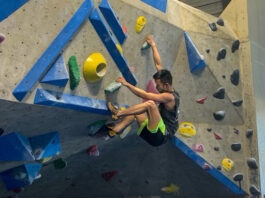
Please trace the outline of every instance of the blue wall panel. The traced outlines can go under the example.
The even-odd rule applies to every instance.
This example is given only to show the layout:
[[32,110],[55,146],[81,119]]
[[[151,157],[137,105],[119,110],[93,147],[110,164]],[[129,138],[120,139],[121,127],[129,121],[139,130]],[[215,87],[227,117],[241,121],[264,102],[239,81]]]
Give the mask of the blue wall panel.
[[94,6],[92,1],[90,0],[85,0],[84,2],[74,15],[67,24],[41,56],[18,85],[17,86],[13,92],[13,95],[20,101],[23,99],[30,90],[48,69],[52,62],[54,62],[56,58],[61,51],[62,49],[69,40],[88,16]]
[[[38,104],[52,106],[70,109],[84,111],[99,114],[110,115],[110,111],[108,110],[106,105],[106,101],[80,96],[73,95],[69,94],[47,90],[41,89],[37,89],[36,96],[35,94],[34,104]],[[128,106],[124,105],[120,105],[118,106],[123,106],[127,108]]]
[[22,6],[27,2],[30,0],[0,0],[0,22],[6,18]]
[[112,57],[113,59],[126,81],[133,85],[137,85],[137,80],[133,73],[130,71],[129,66],[127,62],[123,56],[119,51],[116,46],[116,44],[113,39],[108,29],[100,15],[97,9],[95,9],[89,17],[90,20],[97,33],[106,47],[109,53]]
[[141,0],[144,2],[157,9],[163,12],[166,12],[167,4],[167,0]]
[[185,41],[186,45],[188,60],[191,73],[192,72],[196,70],[206,66],[206,64],[204,60],[202,59],[201,55],[196,47],[189,36],[187,32],[184,32]]
[[122,26],[119,21],[117,17],[109,3],[108,0],[102,0],[99,6],[99,8],[105,19],[109,25],[116,37],[120,44],[123,44],[127,36],[124,32]]
[[[214,167],[212,165],[210,170],[204,170],[206,171],[216,179],[223,184],[234,193],[238,195],[246,195],[248,194],[244,191],[237,185],[227,177],[220,172]],[[201,167],[203,168],[204,167],[204,163],[210,164],[199,155],[191,149],[185,144],[176,137],[173,137],[173,144],[190,158],[197,164]]]

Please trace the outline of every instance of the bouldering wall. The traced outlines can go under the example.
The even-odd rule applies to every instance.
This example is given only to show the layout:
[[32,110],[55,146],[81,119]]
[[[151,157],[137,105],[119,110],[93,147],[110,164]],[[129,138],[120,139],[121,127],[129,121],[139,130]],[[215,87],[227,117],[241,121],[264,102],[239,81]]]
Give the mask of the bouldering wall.
[[[255,110],[250,49],[248,36],[247,1],[232,0],[219,19],[176,0],[160,1],[161,5],[157,5],[152,1],[108,0],[115,14],[113,19],[116,29],[112,30],[100,7],[101,1],[60,0],[46,0],[36,1],[30,0],[11,15],[0,23],[0,31],[6,37],[0,44],[0,57],[1,61],[0,84],[1,113],[0,126],[4,136],[16,130],[27,137],[55,131],[59,132],[62,154],[47,161],[41,169],[42,177],[19,194],[25,197],[43,194],[40,186],[54,189],[49,192],[50,197],[71,197],[77,193],[81,195],[86,193],[86,181],[92,185],[88,174],[83,174],[87,168],[83,165],[92,163],[90,173],[96,182],[92,194],[96,197],[119,196],[174,196],[163,191],[174,188],[160,189],[172,183],[177,186],[174,191],[179,191],[181,197],[243,197],[249,194],[258,194],[259,184],[258,170],[255,166],[258,161]],[[147,34],[152,34],[161,57],[163,67],[171,71],[173,76],[173,86],[180,95],[179,123],[186,122],[192,123],[196,129],[196,135],[189,138],[183,137],[179,132],[162,148],[151,148],[135,136],[138,127],[133,123],[131,133],[122,140],[117,134],[114,138],[104,135],[103,139],[88,136],[89,125],[95,121],[108,119],[110,114],[105,105],[105,101],[110,100],[119,104],[130,106],[142,102],[123,86],[114,93],[105,95],[104,89],[122,74],[127,80],[144,90],[155,71],[151,49],[140,50]],[[83,75],[83,64],[87,58],[95,52],[102,54],[99,70],[100,80],[89,84]],[[106,184],[96,177],[100,177],[99,172],[115,171],[111,167],[117,167],[120,180]],[[66,160],[68,164],[64,172],[51,174],[54,160],[60,157]],[[95,144],[100,148],[100,157],[91,159],[85,151],[90,146]],[[136,20],[143,15],[146,19],[146,25],[140,33],[135,32]],[[27,162],[5,162],[1,163],[1,171],[16,167]],[[231,170],[225,170],[222,164],[223,158],[230,158],[234,163]],[[170,164],[166,159],[158,162],[166,150],[169,159],[176,157]],[[200,178],[204,182],[190,193],[188,186],[198,185]],[[158,155],[150,154],[150,159],[144,161],[144,156],[156,151]],[[186,168],[184,162],[180,167],[178,157],[182,158],[188,164]],[[135,176],[142,167],[141,173],[140,184]],[[1,183],[1,191],[5,197],[9,195]],[[196,68],[197,60],[201,63],[200,68],[191,72],[191,68]],[[116,30],[125,25],[119,38]],[[189,172],[187,179],[184,175],[177,178],[184,171]],[[166,170],[155,172],[158,167],[167,167]],[[149,186],[144,191],[141,186],[141,182]],[[203,189],[202,185],[211,186],[211,190]],[[243,176],[243,180],[238,183],[238,174]],[[106,174],[111,178],[117,173]],[[120,165],[119,160],[129,162]],[[152,171],[147,172],[149,166],[153,166]],[[117,44],[121,46],[123,52],[119,51]],[[194,54],[187,50],[189,45]],[[106,190],[101,194],[101,187]],[[142,153],[144,149],[151,151]],[[70,66],[75,71],[69,71]],[[132,166],[138,167],[136,171]],[[195,62],[195,67],[190,65]]]

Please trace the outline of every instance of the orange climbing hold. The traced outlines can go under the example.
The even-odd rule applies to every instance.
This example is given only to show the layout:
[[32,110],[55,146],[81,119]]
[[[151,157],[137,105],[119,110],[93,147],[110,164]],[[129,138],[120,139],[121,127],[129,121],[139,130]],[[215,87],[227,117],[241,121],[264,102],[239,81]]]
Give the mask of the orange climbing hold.
[[126,27],[122,25],[122,28],[125,34],[127,34],[127,28]]

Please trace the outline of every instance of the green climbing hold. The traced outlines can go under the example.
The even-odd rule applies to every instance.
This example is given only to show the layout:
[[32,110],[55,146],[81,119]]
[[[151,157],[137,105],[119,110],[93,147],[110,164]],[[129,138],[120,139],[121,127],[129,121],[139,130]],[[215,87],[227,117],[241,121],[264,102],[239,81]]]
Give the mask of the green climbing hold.
[[113,93],[114,92],[120,88],[121,87],[121,83],[115,82],[113,82],[107,86],[104,90],[105,94]]
[[98,120],[98,121],[91,123],[88,127],[88,134],[91,136],[95,135],[102,127],[106,124],[107,120]]
[[53,162],[55,169],[62,169],[66,167],[67,166],[67,162],[61,158],[58,159]]
[[145,41],[142,46],[141,49],[142,50],[143,50],[147,49],[151,47],[151,45]]
[[79,67],[77,63],[76,58],[75,56],[71,56],[69,59],[68,63],[69,67],[70,79],[70,89],[73,90],[77,87],[80,81],[80,74]]

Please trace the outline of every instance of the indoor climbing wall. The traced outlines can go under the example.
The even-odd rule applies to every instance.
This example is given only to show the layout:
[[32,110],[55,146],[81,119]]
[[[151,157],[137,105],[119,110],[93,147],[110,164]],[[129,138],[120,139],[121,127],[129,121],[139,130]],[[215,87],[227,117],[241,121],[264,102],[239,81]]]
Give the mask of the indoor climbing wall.
[[[180,195],[187,196],[189,188],[176,178],[164,172],[154,177],[155,168],[164,166],[178,175],[182,169],[176,171],[179,160],[173,156],[186,157],[187,163],[192,164],[185,171],[204,175],[208,183],[212,183],[223,197],[235,195],[243,196],[247,193],[257,195],[259,187],[257,142],[249,43],[248,39],[247,6],[246,1],[235,0],[230,3],[219,18],[212,16],[176,0],[162,0],[158,1],[148,0],[138,1],[122,0],[71,0],[36,1],[32,0],[14,8],[14,12],[9,12],[0,23],[0,57],[1,61],[0,84],[0,93],[1,105],[6,106],[1,110],[0,127],[4,137],[18,131],[26,137],[30,137],[53,131],[59,131],[62,153],[49,155],[45,157],[55,156],[40,162],[48,166],[42,167],[43,177],[28,188],[24,195],[30,197],[30,187],[34,193],[39,193],[39,186],[59,186],[53,192],[49,192],[52,198],[76,193],[73,187],[77,186],[78,192],[85,192],[86,188],[83,182],[91,173],[98,186],[102,185],[115,195],[135,196],[142,195],[160,195],[167,193],[180,191]],[[143,148],[153,153],[156,149],[145,146],[143,141],[134,138],[137,127],[135,123],[121,136],[109,133],[100,139],[91,136],[110,118],[105,101],[109,100],[126,107],[142,102],[126,88],[114,83],[117,77],[122,76],[130,83],[145,90],[150,81],[155,71],[151,49],[142,48],[147,34],[152,34],[162,60],[163,67],[171,71],[173,76],[173,86],[180,95],[179,123],[189,123],[182,125],[170,144],[157,150],[158,155],[150,154],[149,161],[139,154]],[[106,161],[119,161],[121,156],[136,167],[148,169],[149,163],[163,157],[164,152],[168,152],[167,157],[157,164],[153,165],[154,171],[142,171],[138,179],[150,187],[141,195],[141,187],[135,187],[138,194],[133,194],[133,188],[128,189],[128,185],[137,185],[137,172],[131,165],[112,162],[119,170],[113,169]],[[2,172],[22,165],[18,159],[3,159]],[[101,176],[107,182],[120,175],[124,178],[108,185],[97,179],[98,172],[103,172]],[[72,171],[66,169],[55,177],[51,170],[53,164],[56,170],[68,166]],[[92,162],[90,173],[83,176],[84,166]],[[180,131],[190,126],[194,127],[193,133],[187,132],[186,136]],[[195,196],[201,189],[194,189],[189,196]],[[142,16],[146,21],[141,24],[136,20]],[[222,188],[227,188],[230,194],[222,194]],[[144,29],[136,33],[137,24]],[[99,158],[87,159],[88,154]],[[119,156],[117,147],[124,150]],[[112,151],[116,160],[111,160]],[[208,192],[212,197],[217,192]],[[207,190],[200,195],[207,196]],[[170,163],[165,159],[173,159]],[[196,178],[190,178],[196,183]]]

